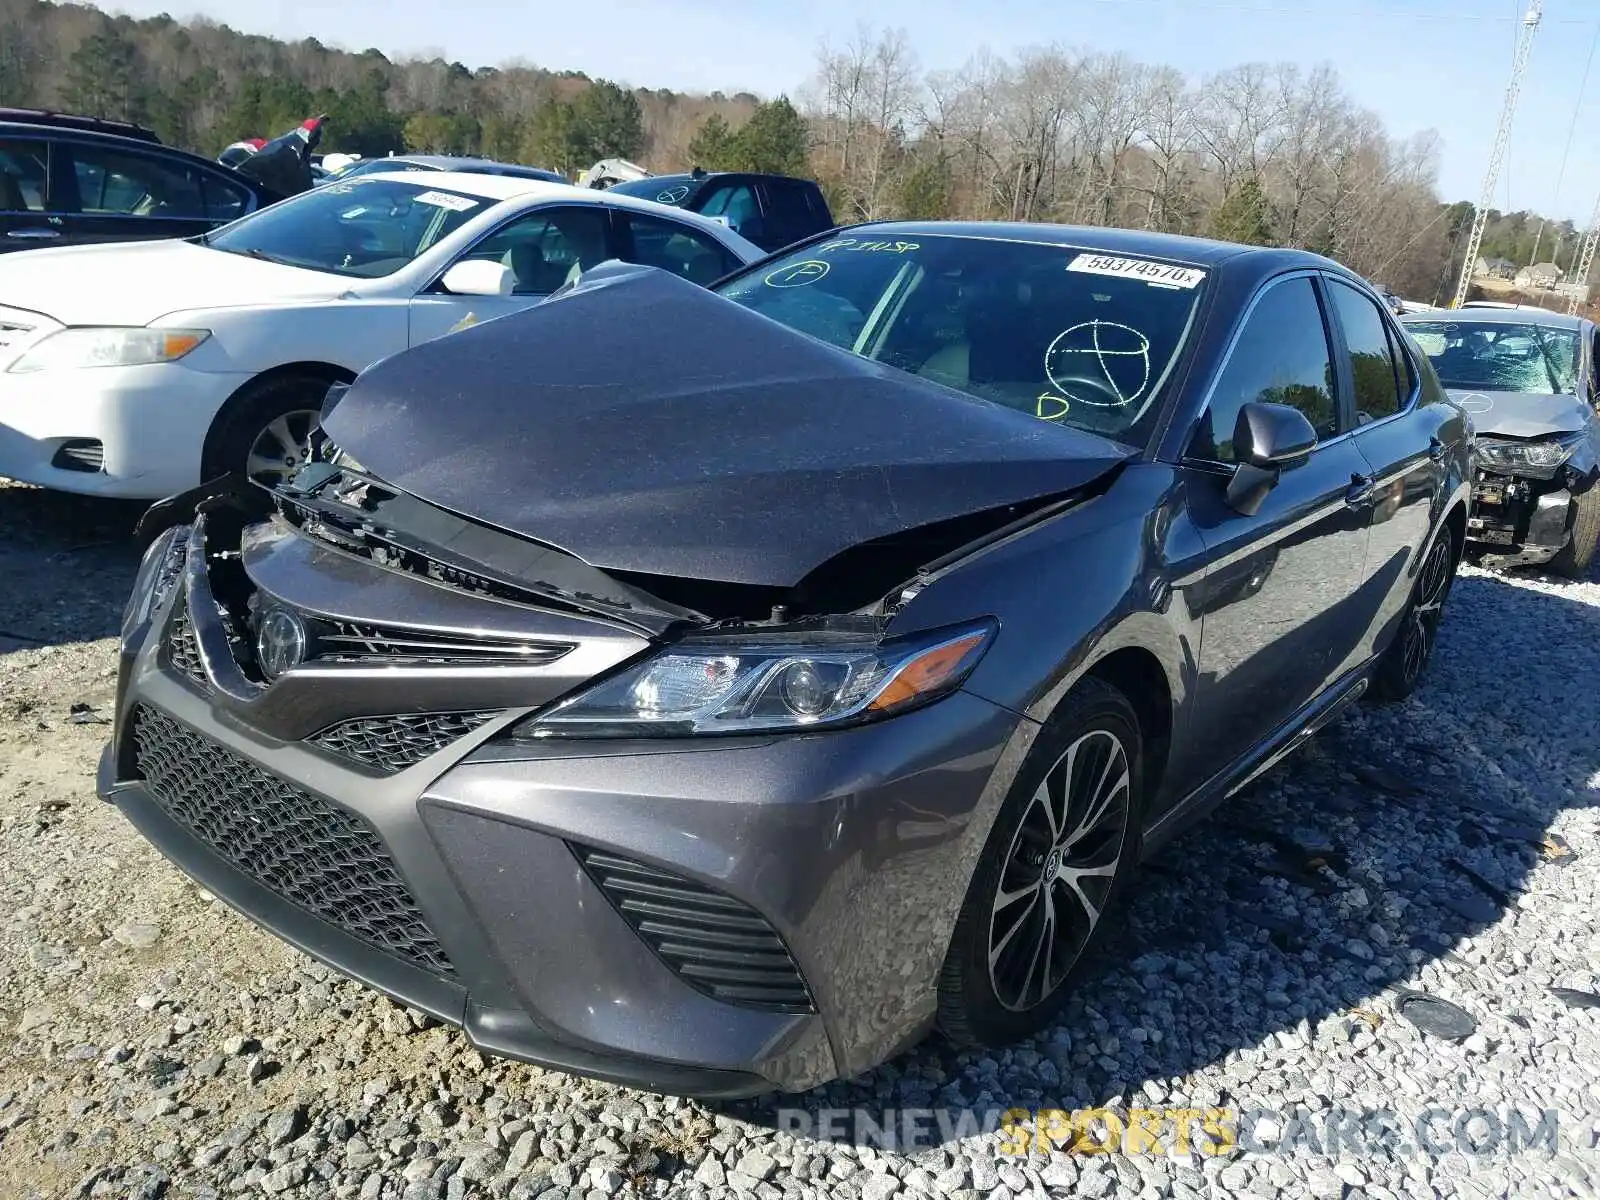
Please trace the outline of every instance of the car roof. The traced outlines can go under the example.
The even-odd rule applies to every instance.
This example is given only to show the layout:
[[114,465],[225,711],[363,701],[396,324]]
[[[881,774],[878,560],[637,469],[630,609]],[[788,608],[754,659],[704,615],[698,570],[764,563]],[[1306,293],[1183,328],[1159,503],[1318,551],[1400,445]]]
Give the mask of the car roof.
[[1400,318],[1403,322],[1420,323],[1437,323],[1441,321],[1452,323],[1532,325],[1578,331],[1586,324],[1585,318],[1556,312],[1552,310],[1530,306],[1515,309],[1478,307],[1422,313],[1407,313]]
[[1258,264],[1264,272],[1301,266],[1333,271],[1356,278],[1348,269],[1330,259],[1302,250],[1250,246],[1190,236],[1096,226],[1077,226],[1034,222],[916,221],[885,221],[838,227],[833,235],[866,231],[900,237],[952,236],[1079,247],[1109,254],[1169,259],[1200,266],[1216,267],[1226,262],[1247,261]]
[[[415,172],[394,170],[364,172],[358,180],[388,179],[428,188],[441,188],[496,201],[502,201],[545,192],[552,198],[572,199],[572,192],[590,191],[567,183],[557,183],[527,176],[499,174],[475,173],[468,170],[431,172],[421,179]],[[328,186],[337,185],[341,180],[336,175]]]
[[[651,200],[614,193],[607,189],[592,189],[569,183],[558,183],[518,176],[473,173],[469,171],[438,171],[419,178],[416,173],[400,171],[380,172],[364,174],[351,184],[369,180],[386,179],[432,189],[443,189],[498,202],[516,199],[528,199],[601,204],[664,216],[674,220],[718,229],[725,234],[734,232],[698,214],[664,205]],[[327,186],[336,186],[340,182],[336,176]]]
[[82,132],[97,132],[123,136],[149,144],[163,144],[155,131],[135,123],[107,118],[36,109],[12,107],[0,107],[0,123],[15,123],[51,129],[64,129]]
[[415,163],[439,169],[443,171],[494,168],[501,171],[542,171],[553,174],[542,168],[480,157],[420,154],[391,155],[392,160]]

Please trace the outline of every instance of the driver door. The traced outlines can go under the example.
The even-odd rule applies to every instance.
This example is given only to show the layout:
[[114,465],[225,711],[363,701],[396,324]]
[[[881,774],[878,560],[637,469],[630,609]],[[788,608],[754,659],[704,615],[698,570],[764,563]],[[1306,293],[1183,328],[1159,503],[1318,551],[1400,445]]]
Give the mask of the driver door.
[[[1371,469],[1350,436],[1349,405],[1342,400],[1332,341],[1316,281],[1306,273],[1273,281],[1252,304],[1190,441],[1181,466],[1189,514],[1206,548],[1206,573],[1189,601],[1201,624],[1201,651],[1189,743],[1197,760],[1181,766],[1207,779],[1275,732],[1335,680],[1364,635],[1368,619],[1361,603],[1370,520],[1360,483]],[[1249,401],[1289,404],[1301,410],[1316,430],[1319,441],[1305,462],[1286,469],[1253,515],[1236,511],[1225,498],[1235,466],[1231,436],[1238,410]]]
[[513,272],[513,292],[508,296],[454,295],[444,287],[442,279],[448,268],[410,302],[409,337],[412,346],[477,323],[532,307],[567,282],[618,253],[611,211],[601,205],[550,205],[521,214],[463,251],[449,266],[462,261],[487,260],[501,263]]

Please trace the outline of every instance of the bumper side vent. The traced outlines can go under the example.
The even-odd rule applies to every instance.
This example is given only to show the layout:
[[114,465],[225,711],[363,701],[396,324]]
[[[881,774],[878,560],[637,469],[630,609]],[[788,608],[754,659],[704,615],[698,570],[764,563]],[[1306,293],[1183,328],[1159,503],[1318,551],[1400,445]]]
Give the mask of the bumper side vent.
[[785,1013],[815,1013],[815,1004],[793,958],[779,934],[754,908],[704,885],[639,862],[579,846],[573,847],[584,867],[624,919],[659,958],[684,981],[707,996],[731,1004]]
[[393,774],[423,760],[463,737],[499,714],[493,711],[380,716],[349,719],[324,729],[309,739],[313,745],[383,774]]
[[139,705],[134,711],[132,735],[138,772],[161,810],[222,859],[290,903],[377,950],[446,979],[455,971],[376,831],[366,821],[270,773],[149,706]]
[[209,683],[201,657],[198,641],[194,631],[185,600],[180,598],[173,616],[168,636],[167,655],[172,666],[192,681],[205,688],[209,688]]
[[100,473],[104,466],[104,444],[96,439],[73,439],[62,444],[53,456],[51,464],[54,468],[89,473]]

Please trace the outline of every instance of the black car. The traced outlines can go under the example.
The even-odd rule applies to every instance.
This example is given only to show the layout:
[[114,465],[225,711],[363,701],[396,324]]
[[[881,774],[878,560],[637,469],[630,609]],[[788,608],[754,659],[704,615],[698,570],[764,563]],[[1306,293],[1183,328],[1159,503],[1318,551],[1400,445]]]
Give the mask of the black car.
[[533,308],[437,338],[373,364],[322,409],[332,455],[273,488],[220,489],[150,545],[123,623],[116,717],[99,787],[148,838],[211,891],[312,954],[465,1030],[483,1050],[664,1090],[728,1096],[852,1077],[938,1026],[960,1044],[1008,1042],[1050,1022],[1142,858],[1364,697],[1401,699],[1422,679],[1467,530],[1468,423],[1373,291],[1352,273],[1316,255],[1098,228],[888,222],[836,231],[702,288],[659,268],[604,263]]
[[656,176],[616,184],[609,190],[686,209],[710,217],[723,218],[741,236],[770,252],[833,228],[835,222],[821,189],[815,181],[781,175],[738,172],[696,172]]
[[195,236],[283,197],[214,162],[144,137],[102,131],[87,119],[64,119],[38,123],[31,121],[0,121],[0,252],[43,246]]

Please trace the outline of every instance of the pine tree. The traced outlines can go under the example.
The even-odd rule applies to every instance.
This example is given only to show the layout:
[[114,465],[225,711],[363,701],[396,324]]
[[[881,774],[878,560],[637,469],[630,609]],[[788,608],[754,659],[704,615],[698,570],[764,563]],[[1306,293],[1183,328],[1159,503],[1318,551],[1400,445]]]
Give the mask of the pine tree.
[[751,117],[736,135],[736,157],[738,169],[785,175],[803,175],[807,172],[809,155],[809,131],[804,119],[785,96],[758,105]]
[[1212,217],[1212,234],[1218,239],[1248,245],[1274,245],[1267,199],[1257,178],[1251,175],[1245,177],[1223,200]]
[[712,171],[737,169],[740,149],[737,137],[721,114],[713,113],[702,122],[689,142],[688,151],[693,165]]

